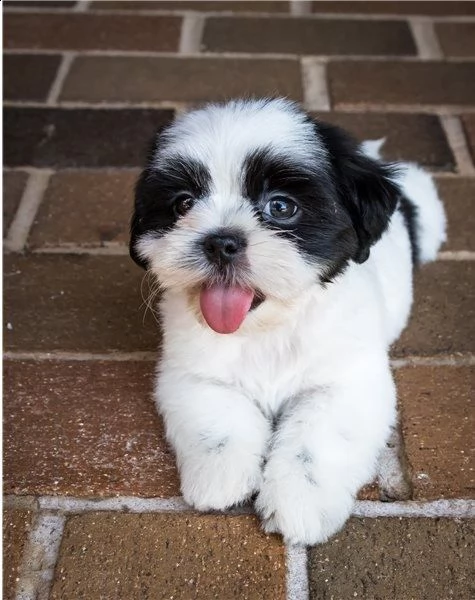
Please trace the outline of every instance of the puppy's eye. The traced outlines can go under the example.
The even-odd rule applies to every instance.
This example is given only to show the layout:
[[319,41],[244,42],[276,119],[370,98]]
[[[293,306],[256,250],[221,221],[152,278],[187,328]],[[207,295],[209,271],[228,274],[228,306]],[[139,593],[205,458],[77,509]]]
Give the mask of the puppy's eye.
[[283,196],[275,196],[274,198],[268,201],[263,210],[263,214],[268,217],[275,220],[285,220],[290,218],[296,214],[298,210],[298,207],[296,203],[290,199]]
[[184,193],[176,197],[174,201],[174,210],[177,216],[182,216],[186,214],[193,206],[196,200],[188,194]]

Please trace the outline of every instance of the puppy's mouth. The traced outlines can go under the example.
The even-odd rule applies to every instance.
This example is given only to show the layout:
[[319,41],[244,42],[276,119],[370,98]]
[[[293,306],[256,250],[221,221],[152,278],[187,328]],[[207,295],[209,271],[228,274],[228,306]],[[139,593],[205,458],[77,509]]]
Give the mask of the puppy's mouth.
[[264,295],[259,291],[236,285],[214,284],[203,286],[200,291],[199,299],[201,312],[206,322],[212,330],[218,333],[225,334],[233,333],[239,329],[249,312],[257,308],[265,299]]

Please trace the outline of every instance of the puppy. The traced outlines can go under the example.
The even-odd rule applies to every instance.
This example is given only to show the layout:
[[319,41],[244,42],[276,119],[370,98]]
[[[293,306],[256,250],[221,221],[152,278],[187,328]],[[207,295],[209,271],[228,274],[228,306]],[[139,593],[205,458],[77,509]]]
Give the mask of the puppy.
[[162,290],[160,308],[163,330],[163,355],[158,368],[155,395],[157,407],[164,418],[167,437],[176,454],[184,499],[198,510],[225,509],[255,496],[255,505],[267,532],[281,532],[288,543],[312,544],[324,541],[341,527],[350,514],[357,490],[374,477],[378,454],[382,450],[396,418],[396,392],[388,361],[388,348],[406,325],[411,306],[413,265],[434,259],[445,236],[445,216],[431,178],[412,164],[388,165],[368,155],[370,145],[360,145],[338,127],[313,120],[295,104],[281,98],[211,105],[180,117],[155,139],[149,160],[137,184],[130,247],[132,259],[155,275]]

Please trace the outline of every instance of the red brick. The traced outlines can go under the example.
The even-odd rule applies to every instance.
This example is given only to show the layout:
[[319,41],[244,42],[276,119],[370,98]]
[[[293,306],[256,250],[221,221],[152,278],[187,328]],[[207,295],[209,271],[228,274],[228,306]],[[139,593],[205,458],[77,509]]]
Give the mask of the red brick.
[[56,571],[56,576],[50,600],[76,600],[80,598],[112,598],[132,600],[149,600],[159,598],[177,598],[203,600],[235,598],[253,600],[285,600],[285,570],[284,549],[277,536],[266,536],[259,531],[256,518],[252,516],[227,517],[187,514],[96,514],[73,517],[67,522]]
[[311,600],[348,600],[358,598],[365,600],[422,600],[445,599],[470,600],[473,596],[473,555],[471,548],[473,541],[473,524],[470,520],[460,521],[445,519],[428,519],[367,518],[350,520],[345,529],[326,544],[311,548],[309,566]]
[[181,27],[181,18],[168,16],[117,15],[113,14],[107,15],[80,13],[61,14],[57,13],[11,13],[4,16],[4,47],[12,49],[25,48],[29,49],[90,50],[105,50],[109,49],[143,51],[174,51],[178,49]]
[[76,60],[66,81],[61,96],[62,100],[97,102],[105,101],[114,102],[174,101],[189,102],[200,102],[227,98],[235,96],[279,94],[301,100],[302,96],[299,61],[290,59],[282,60],[210,58],[93,57],[82,56]]
[[396,371],[400,402],[401,417],[406,453],[411,471],[414,496],[416,500],[429,500],[443,498],[475,498],[475,480],[474,476],[475,452],[471,443],[475,426],[475,419],[471,404],[475,382],[475,367],[405,367]]
[[3,235],[6,235],[13,219],[22,196],[28,177],[28,176],[25,172],[17,171],[4,171],[3,176]]
[[27,54],[17,55],[12,55],[6,54],[3,59],[4,77],[4,98],[8,100],[39,101],[43,101],[47,99],[48,93],[54,80],[61,60],[60,56],[50,55],[31,55]]
[[400,14],[423,15],[471,15],[475,14],[475,4],[471,1],[445,0],[429,1],[425,0],[421,1],[403,0],[404,1],[381,0],[360,0],[354,1],[340,0],[336,1],[318,0],[313,1],[313,12],[344,13],[379,14]]
[[445,56],[452,57],[471,57],[475,56],[475,23],[435,23],[435,30]]
[[287,19],[277,18],[232,18],[220,17],[207,19],[203,39],[203,50],[214,52],[230,52],[285,53],[331,55],[357,54],[362,55],[415,55],[415,47],[407,24],[399,21],[325,20],[298,18]]
[[462,120],[471,153],[472,157],[472,160],[475,164],[475,116],[469,115],[471,116],[464,116]]
[[441,261],[424,266],[416,273],[414,305],[408,327],[394,347],[393,354],[397,356],[406,355],[427,355],[469,353],[475,351],[475,307],[474,296],[475,266],[473,262]]
[[373,62],[356,61],[346,62],[335,61],[327,66],[332,100],[336,108],[344,108],[349,105],[365,106],[375,104],[386,104],[397,105],[402,104],[434,106],[447,105],[458,105],[469,106],[475,104],[475,62],[455,63],[448,63],[436,61],[416,62],[377,61]]
[[27,242],[31,247],[72,246],[98,246],[128,244],[129,236],[129,224],[133,202],[134,186],[139,172],[135,170],[102,170],[98,172],[94,171],[71,171],[59,172],[52,176]]
[[152,400],[154,362],[74,361],[32,361],[6,361],[4,367],[4,487],[6,493],[25,495],[58,494],[78,496],[109,496],[117,494],[162,497],[176,496],[180,494],[175,462],[165,441],[162,423],[158,416]]
[[444,204],[448,219],[448,241],[442,250],[458,251],[462,250],[475,251],[475,239],[473,233],[475,230],[475,178],[468,177],[444,178],[436,179],[436,184]]
[[22,510],[4,509],[3,514],[3,591],[2,598],[5,600],[14,600],[15,596],[16,580],[17,580],[25,543],[33,520],[33,513],[29,510]]
[[146,311],[141,292],[141,286],[145,297],[149,292],[147,280],[143,281],[144,272],[136,266],[128,256],[44,255],[29,256],[7,255],[4,261],[4,321],[11,326],[4,331],[4,343],[7,349],[22,351],[52,351],[56,350],[85,352],[134,351],[155,351],[159,343],[159,331],[150,310]]
[[210,0],[206,1],[196,0],[161,0],[157,1],[149,0],[127,0],[123,1],[119,0],[95,0],[91,5],[91,9],[112,10],[185,10],[204,11],[261,12],[265,13],[274,12],[289,12],[289,2],[282,0],[217,0]]

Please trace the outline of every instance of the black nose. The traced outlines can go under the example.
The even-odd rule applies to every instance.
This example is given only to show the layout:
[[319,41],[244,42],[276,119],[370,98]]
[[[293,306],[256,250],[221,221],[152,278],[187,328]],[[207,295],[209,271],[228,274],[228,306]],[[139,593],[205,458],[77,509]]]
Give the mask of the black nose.
[[215,234],[210,234],[204,239],[203,244],[204,250],[206,255],[210,261],[218,264],[231,262],[236,259],[242,251],[246,248],[247,244],[246,240],[241,234],[233,233],[220,233]]

